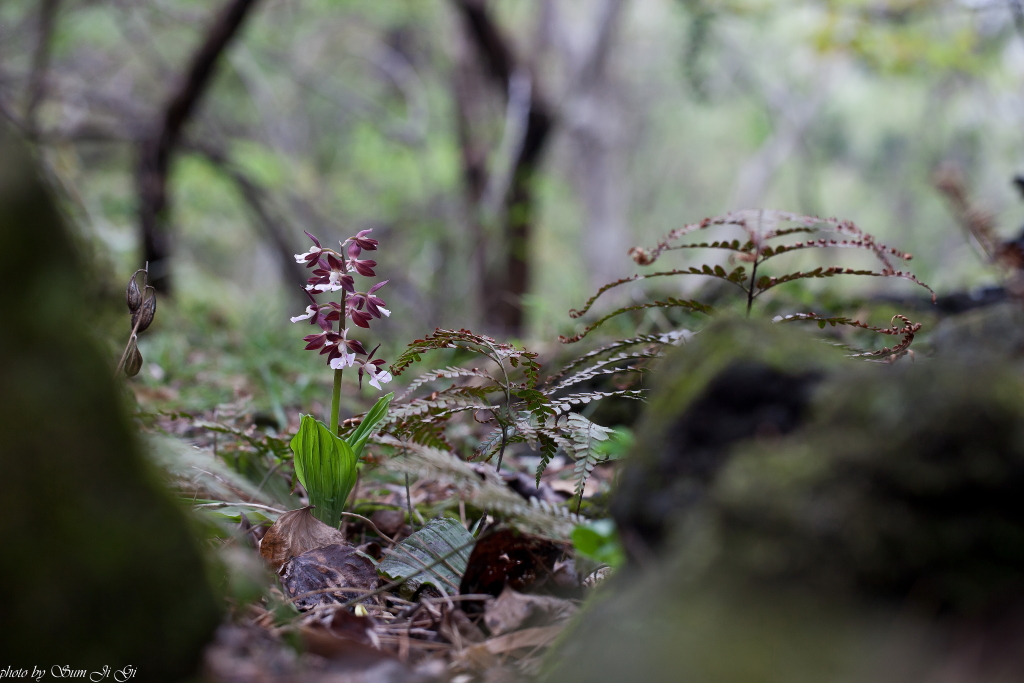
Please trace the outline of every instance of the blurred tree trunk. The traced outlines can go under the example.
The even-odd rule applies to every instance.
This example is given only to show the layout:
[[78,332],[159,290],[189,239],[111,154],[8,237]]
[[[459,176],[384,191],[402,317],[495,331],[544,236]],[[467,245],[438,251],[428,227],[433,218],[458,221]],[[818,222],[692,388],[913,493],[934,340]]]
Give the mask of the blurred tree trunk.
[[51,45],[58,12],[60,8],[61,0],[41,0],[38,24],[38,37],[33,55],[26,96],[24,119],[25,126],[30,135],[35,135],[37,131],[36,113],[46,94],[46,78],[50,60]]
[[304,266],[296,262],[293,256],[295,250],[290,242],[288,223],[272,205],[271,192],[243,172],[228,156],[223,148],[207,141],[190,142],[183,144],[188,150],[197,152],[233,182],[251,214],[254,227],[271,246],[280,268],[282,280],[289,296],[305,306],[308,302],[303,291],[307,281],[307,272]]
[[581,246],[590,285],[595,289],[626,274],[631,261],[625,256],[630,245],[627,224],[627,190],[622,167],[622,109],[617,88],[607,68],[625,3],[624,0],[606,0],[593,4],[593,28],[579,37],[578,22],[567,21],[554,2],[548,0],[548,5],[554,42],[566,67],[568,90],[562,106],[562,120],[570,143],[575,184],[586,214]]
[[554,125],[553,111],[534,82],[529,82],[529,66],[520,62],[507,39],[495,24],[484,0],[452,0],[463,21],[465,34],[477,57],[476,61],[489,82],[501,92],[510,106],[505,128],[516,125],[512,115],[516,109],[515,94],[526,92],[521,135],[507,135],[508,139],[518,138],[508,151],[512,154],[507,188],[494,186],[502,194],[501,241],[496,267],[490,267],[487,251],[485,203],[489,181],[495,179],[498,169],[486,170],[486,152],[472,133],[472,118],[478,105],[479,89],[474,87],[469,63],[461,65],[456,76],[455,85],[465,188],[474,230],[477,235],[477,268],[481,281],[480,301],[485,323],[489,330],[518,337],[524,332],[523,298],[530,285],[529,252],[535,214],[534,179]]
[[188,68],[171,94],[152,130],[139,144],[139,158],[136,177],[139,197],[139,220],[145,261],[149,263],[150,281],[161,293],[170,291],[170,273],[169,262],[171,254],[167,184],[171,161],[184,129],[212,80],[219,57],[238,32],[247,16],[259,0],[229,0],[208,28],[204,41],[193,55]]

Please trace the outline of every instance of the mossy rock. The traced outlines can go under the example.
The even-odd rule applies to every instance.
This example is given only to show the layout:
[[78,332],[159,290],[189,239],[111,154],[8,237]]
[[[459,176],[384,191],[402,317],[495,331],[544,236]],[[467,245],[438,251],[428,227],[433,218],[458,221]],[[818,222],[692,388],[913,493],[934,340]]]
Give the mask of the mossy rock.
[[0,630],[3,634],[4,667],[67,665],[75,670],[135,666],[140,680],[175,681],[193,675],[202,649],[219,620],[218,603],[210,588],[200,550],[183,510],[175,503],[144,458],[114,381],[112,360],[95,347],[84,322],[93,303],[83,299],[83,271],[55,203],[42,184],[24,147],[0,126],[0,321],[0,496],[4,511],[3,558],[0,583]]
[[[744,681],[1024,681],[1024,677],[1024,510],[1024,374],[1017,359],[997,353],[943,353],[915,363],[871,364],[837,358],[756,324],[723,320],[669,360],[630,461],[615,509],[624,537],[642,540],[633,562],[582,613],[550,661],[547,680]],[[701,442],[693,436],[713,427],[730,433]],[[649,528],[659,508],[668,511],[656,536]],[[750,402],[750,411],[735,408],[740,399]]]
[[726,459],[729,448],[735,442],[751,438],[774,439],[793,430],[803,421],[812,391],[827,370],[845,361],[839,351],[816,340],[799,330],[762,321],[722,317],[668,357],[656,373],[655,394],[635,432],[636,440],[613,500],[612,509],[628,551],[635,560],[656,555],[681,511],[698,502]]

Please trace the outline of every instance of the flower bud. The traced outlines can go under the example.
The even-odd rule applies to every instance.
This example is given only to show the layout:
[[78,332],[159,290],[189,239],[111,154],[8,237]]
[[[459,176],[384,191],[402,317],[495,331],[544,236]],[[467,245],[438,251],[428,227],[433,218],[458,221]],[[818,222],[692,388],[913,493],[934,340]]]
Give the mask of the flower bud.
[[148,328],[152,322],[155,316],[156,304],[156,298],[155,291],[151,286],[146,286],[147,293],[151,290],[153,290],[138,309],[137,311],[132,314],[132,321],[133,329],[137,325],[137,332],[141,332]]
[[143,357],[137,346],[134,335],[130,343],[130,347],[124,367],[124,371],[127,377],[132,377],[138,374],[141,369],[143,362]]
[[138,286],[136,279],[138,271],[131,277],[126,289],[126,302],[129,309],[132,313],[136,312],[142,303],[142,295]]

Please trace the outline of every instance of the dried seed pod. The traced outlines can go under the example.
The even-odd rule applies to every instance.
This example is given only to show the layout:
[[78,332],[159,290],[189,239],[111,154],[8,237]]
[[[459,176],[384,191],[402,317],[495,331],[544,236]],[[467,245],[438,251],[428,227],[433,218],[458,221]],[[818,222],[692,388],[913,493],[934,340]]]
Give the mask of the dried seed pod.
[[142,295],[136,280],[138,274],[137,270],[130,279],[126,289],[126,302],[129,309],[133,314],[138,310],[142,303]]
[[150,285],[145,288],[148,296],[136,312],[132,313],[132,323],[134,328],[138,319],[137,332],[141,332],[148,328],[154,319],[156,307],[156,298],[155,291]]
[[137,346],[135,337],[133,337],[130,343],[130,347],[124,367],[124,371],[127,377],[132,377],[138,374],[143,364],[143,357]]

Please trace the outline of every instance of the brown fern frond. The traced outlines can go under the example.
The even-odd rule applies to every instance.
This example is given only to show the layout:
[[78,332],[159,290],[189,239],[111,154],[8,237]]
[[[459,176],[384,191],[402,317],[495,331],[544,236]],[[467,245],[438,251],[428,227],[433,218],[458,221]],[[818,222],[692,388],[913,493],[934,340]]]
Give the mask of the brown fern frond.
[[706,265],[702,268],[688,268],[644,274],[638,274],[609,283],[600,288],[591,298],[587,300],[581,309],[571,309],[569,313],[571,318],[578,318],[587,313],[599,297],[604,293],[616,287],[636,281],[658,277],[663,277],[677,275],[704,275],[726,280],[743,288],[743,283],[745,279],[745,268],[741,266],[728,273],[720,266],[711,267]]
[[[858,227],[852,221],[821,217],[776,210],[754,210],[748,209],[714,217],[670,231],[654,248],[647,249],[636,247],[630,250],[630,254],[639,265],[651,265],[664,251],[682,248],[695,248],[704,245],[676,245],[672,243],[689,233],[721,225],[732,225],[742,228],[748,235],[751,241],[734,250],[751,253],[759,257],[766,241],[797,233],[813,233],[829,231],[853,237],[857,247],[872,251],[886,270],[896,270],[889,257],[894,256],[902,260],[910,260],[912,255],[885,245]],[[855,246],[840,241],[826,240],[824,244],[808,243],[804,246],[828,247]],[[770,227],[776,226],[781,222],[797,223],[798,227],[784,228]],[[772,249],[772,255],[784,253],[777,247]],[[712,243],[719,248],[728,243]]]
[[711,315],[715,311],[712,307],[693,300],[681,300],[670,297],[664,301],[657,301],[621,308],[601,318],[587,327],[581,332],[571,337],[559,336],[559,341],[564,344],[574,343],[579,341],[595,329],[599,327],[612,318],[632,311],[653,308],[683,308],[695,312]]
[[702,248],[705,249],[719,249],[737,252],[747,252],[752,251],[755,245],[750,241],[743,243],[735,239],[730,241],[721,241],[694,243],[668,246],[661,250],[665,251]]
[[[846,240],[824,239],[818,239],[774,247],[770,246],[761,249],[760,256],[762,262],[780,254],[811,248],[852,248],[868,250],[875,252],[881,247],[878,243],[862,239]],[[913,255],[882,245],[885,252],[904,260],[911,260]]]
[[748,215],[744,212],[733,212],[726,215],[706,218],[697,223],[688,224],[672,230],[663,237],[655,247],[648,249],[637,247],[630,249],[628,253],[638,265],[649,265],[655,262],[663,252],[672,248],[673,242],[691,233],[718,225],[736,225],[746,229]]
[[944,164],[934,174],[932,180],[934,185],[946,198],[956,220],[970,240],[970,237],[991,263],[997,261],[1002,241],[996,231],[996,222],[993,214],[972,204],[965,179],[962,172],[956,165]]
[[[877,350],[850,354],[848,357],[854,357],[884,359],[883,362],[891,363],[907,354],[916,334],[922,327],[921,323],[914,323],[905,316],[900,314],[894,315],[888,328],[870,326],[858,320],[842,317],[823,317],[813,313],[802,313],[776,317],[772,322],[812,321],[817,323],[821,329],[827,324],[832,326],[841,325],[855,327],[883,334],[903,337],[893,348],[885,347]],[[899,319],[903,324],[899,326],[894,322]]]
[[852,275],[895,278],[908,280],[929,291],[933,304],[936,299],[936,294],[929,286],[918,279],[908,271],[876,271],[848,268],[840,266],[832,266],[830,267],[819,267],[811,271],[801,271],[776,277],[762,276],[755,284],[755,298],[770,289],[781,284],[801,279],[816,278],[827,278],[839,275]]

